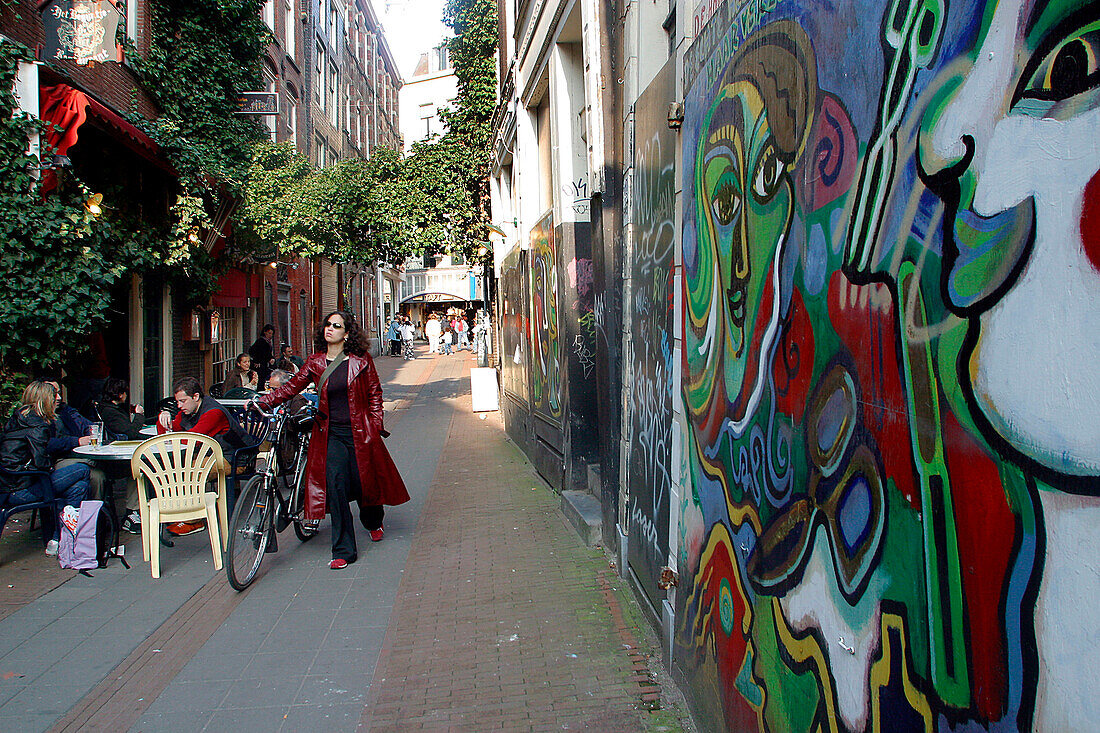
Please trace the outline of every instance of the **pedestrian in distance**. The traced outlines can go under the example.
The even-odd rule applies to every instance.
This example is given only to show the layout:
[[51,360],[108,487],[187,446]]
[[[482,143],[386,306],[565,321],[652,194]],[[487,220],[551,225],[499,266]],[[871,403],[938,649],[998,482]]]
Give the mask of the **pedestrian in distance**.
[[445,329],[441,337],[441,353],[445,355],[452,355],[452,350],[453,332],[449,324]]
[[458,338],[456,350],[468,349],[469,347],[468,328],[464,317],[460,316],[456,318],[454,328]]
[[252,368],[252,357],[247,353],[240,353],[237,358],[234,367],[226,377],[223,383],[223,394],[234,388],[243,387],[257,392],[261,383],[259,373]]
[[[48,445],[51,439],[57,437],[56,410],[58,392],[51,383],[36,379],[24,389],[20,406],[16,408],[5,426],[3,436],[0,440],[0,465],[9,470],[50,470],[50,483],[53,496],[63,499],[65,505],[78,508],[83,500],[87,499],[90,491],[90,467],[83,463],[73,463],[51,470],[51,457]],[[13,506],[46,499],[38,482],[29,477],[4,477],[0,482],[0,505]],[[56,517],[52,517],[53,534],[46,544],[45,553],[52,556],[57,554],[60,536],[60,525]],[[79,445],[89,445],[91,437],[83,436],[77,440]]]
[[258,384],[264,384],[269,376],[271,369],[275,366],[274,326],[266,323],[261,330],[261,336],[248,348],[248,354],[251,358],[253,367],[259,372]]
[[387,338],[389,342],[389,357],[395,357],[399,355],[401,343],[401,325],[398,317],[394,316],[389,325],[387,332]]
[[413,343],[416,335],[415,328],[407,316],[401,326],[401,335],[403,347],[403,356],[405,360],[410,360],[414,358]]
[[440,339],[442,332],[442,326],[436,314],[432,314],[429,318],[425,326],[425,334],[428,340],[429,346],[429,353],[439,353]]
[[310,356],[305,365],[287,384],[260,398],[257,403],[268,409],[288,401],[312,383],[316,385],[319,401],[317,416],[311,435],[307,458],[305,520],[315,526],[324,516],[327,509],[332,518],[332,557],[329,566],[333,571],[345,568],[357,560],[357,547],[350,501],[358,501],[360,521],[375,543],[383,538],[384,505],[399,505],[410,499],[399,472],[382,440],[388,433],[384,430],[382,389],[374,363],[368,352],[365,334],[350,312],[332,311],[318,326],[315,337],[316,353]]

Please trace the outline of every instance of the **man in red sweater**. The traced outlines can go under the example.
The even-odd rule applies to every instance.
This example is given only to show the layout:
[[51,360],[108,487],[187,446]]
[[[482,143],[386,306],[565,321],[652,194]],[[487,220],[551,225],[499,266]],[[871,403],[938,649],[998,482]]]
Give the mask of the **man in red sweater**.
[[[196,432],[216,438],[226,454],[248,442],[243,430],[235,418],[226,407],[204,393],[199,381],[193,377],[184,377],[173,383],[173,396],[179,409],[174,419],[168,410],[164,410],[159,414],[157,424],[158,434],[182,431]],[[168,526],[168,532],[179,536],[205,530],[205,520],[198,520],[193,522],[176,522]]]

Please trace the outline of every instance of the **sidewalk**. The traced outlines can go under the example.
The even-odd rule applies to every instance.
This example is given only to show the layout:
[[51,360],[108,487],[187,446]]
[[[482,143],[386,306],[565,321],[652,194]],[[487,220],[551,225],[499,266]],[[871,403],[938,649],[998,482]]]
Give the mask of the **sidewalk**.
[[[603,731],[678,730],[677,711],[661,711],[661,689],[648,665],[658,644],[601,551],[585,548],[558,511],[559,500],[505,435],[498,413],[474,415],[468,388],[454,398],[454,413],[437,471],[417,529],[360,729],[383,731],[446,730],[596,730]],[[462,355],[463,370],[474,364]]]
[[[330,730],[679,730],[691,727],[655,656],[660,646],[602,551],[585,548],[559,514],[558,499],[506,437],[497,412],[481,417],[470,412],[469,353],[427,357],[410,362],[381,356],[376,363],[384,385],[389,446],[414,498],[406,505],[387,509],[385,541],[373,543],[360,533],[359,561],[344,571],[330,572],[327,522],[316,539],[301,545],[289,531],[280,535],[280,552],[266,557],[256,582],[246,593],[235,594],[210,566],[205,534],[189,537],[163,556],[165,577],[153,582],[139,552],[130,572],[115,566],[91,578],[55,576],[43,585],[62,583],[0,621],[0,729],[45,730],[221,731]],[[0,565],[0,582],[16,571],[6,563]]]

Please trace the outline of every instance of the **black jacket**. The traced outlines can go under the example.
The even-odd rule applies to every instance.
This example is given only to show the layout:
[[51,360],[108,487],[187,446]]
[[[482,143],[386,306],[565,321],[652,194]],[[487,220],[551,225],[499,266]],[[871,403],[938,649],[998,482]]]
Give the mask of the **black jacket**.
[[100,418],[104,424],[108,440],[136,440],[143,437],[140,432],[145,423],[144,415],[135,414],[131,415],[123,411],[122,407],[110,402],[97,402],[96,407]]
[[[5,426],[3,435],[0,439],[0,466],[9,470],[50,470],[52,463],[46,446],[56,431],[54,425],[28,408],[17,408]],[[0,492],[9,492],[29,488],[36,480],[32,477],[17,477],[0,476]]]

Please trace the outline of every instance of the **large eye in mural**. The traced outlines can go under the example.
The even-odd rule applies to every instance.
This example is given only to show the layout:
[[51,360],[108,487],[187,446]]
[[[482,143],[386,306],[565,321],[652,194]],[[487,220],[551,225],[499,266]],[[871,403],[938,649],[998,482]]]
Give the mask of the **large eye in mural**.
[[785,165],[780,159],[774,145],[769,144],[765,149],[758,160],[753,179],[752,192],[757,201],[762,204],[767,203],[777,191],[785,169]]
[[1053,101],[1060,101],[1097,87],[1100,83],[1100,20],[1078,30],[1054,44],[1053,48],[1044,53],[1036,54],[1022,78],[1020,87],[1015,95],[1017,99],[1030,98]]
[[731,178],[725,178],[719,182],[711,203],[713,214],[718,223],[723,226],[728,226],[739,218],[742,207],[742,201],[740,193]]

